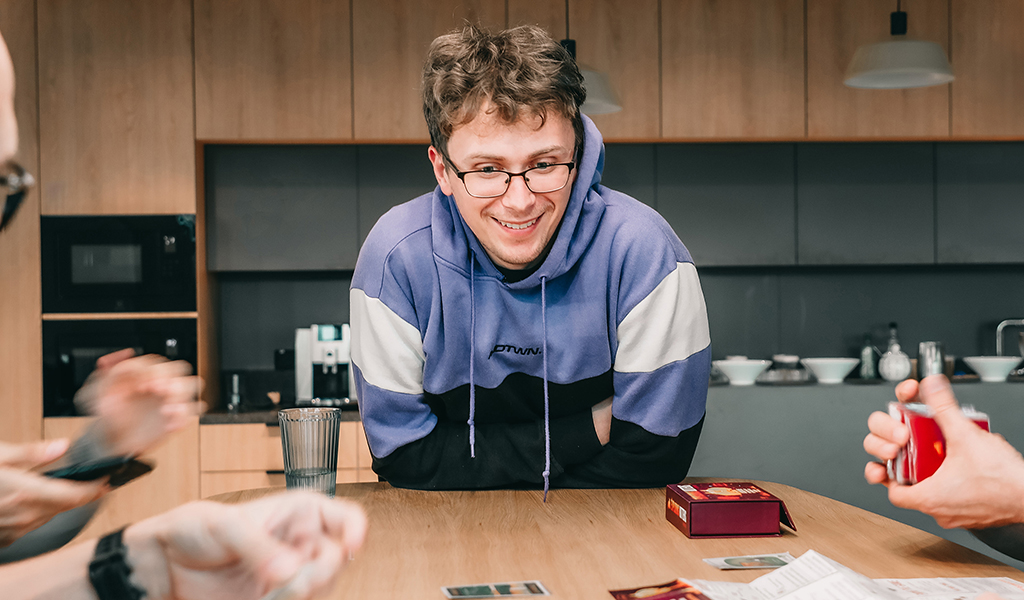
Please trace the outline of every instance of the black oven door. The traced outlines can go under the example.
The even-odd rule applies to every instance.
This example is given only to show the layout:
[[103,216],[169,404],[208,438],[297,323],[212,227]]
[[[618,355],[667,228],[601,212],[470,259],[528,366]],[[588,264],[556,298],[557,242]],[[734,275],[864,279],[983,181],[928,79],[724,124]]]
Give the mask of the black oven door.
[[184,360],[190,363],[195,373],[197,354],[197,332],[195,319],[128,319],[130,320],[43,321],[43,378],[44,416],[78,416],[73,400],[75,394],[95,367],[98,358],[109,353],[126,348],[133,348],[137,354],[158,354],[173,360]]
[[196,306],[195,267],[195,229],[193,215],[152,216],[46,217],[41,218],[42,266],[42,297],[44,313],[194,311]]

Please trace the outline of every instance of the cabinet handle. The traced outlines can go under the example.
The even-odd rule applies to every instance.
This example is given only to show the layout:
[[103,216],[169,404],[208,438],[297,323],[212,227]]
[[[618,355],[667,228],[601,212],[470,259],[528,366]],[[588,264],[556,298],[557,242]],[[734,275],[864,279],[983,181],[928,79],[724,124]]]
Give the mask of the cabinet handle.
[[284,470],[267,470],[266,473],[268,475],[282,475],[286,474]]
[[275,422],[269,422],[264,424],[268,427],[279,427],[280,425],[279,421],[273,421]]

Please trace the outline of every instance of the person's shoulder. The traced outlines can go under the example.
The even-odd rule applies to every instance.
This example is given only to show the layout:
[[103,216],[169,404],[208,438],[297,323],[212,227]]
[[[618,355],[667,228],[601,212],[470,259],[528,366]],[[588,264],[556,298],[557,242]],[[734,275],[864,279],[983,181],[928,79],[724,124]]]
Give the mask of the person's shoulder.
[[615,241],[614,246],[632,254],[647,254],[651,256],[663,255],[667,258],[674,258],[676,262],[692,262],[690,255],[677,235],[668,223],[655,209],[624,193],[602,186],[599,192],[605,203],[605,212],[601,225]]
[[[353,281],[354,286],[364,288],[374,288],[380,285],[385,271],[396,268],[406,270],[403,266],[406,262],[432,261],[431,237],[430,233],[433,193],[428,193],[392,208],[381,217],[370,231],[360,249]],[[408,265],[410,270],[415,271],[420,265]]]
[[433,191],[393,207],[380,217],[369,233],[363,246],[368,246],[393,248],[414,233],[430,228]]

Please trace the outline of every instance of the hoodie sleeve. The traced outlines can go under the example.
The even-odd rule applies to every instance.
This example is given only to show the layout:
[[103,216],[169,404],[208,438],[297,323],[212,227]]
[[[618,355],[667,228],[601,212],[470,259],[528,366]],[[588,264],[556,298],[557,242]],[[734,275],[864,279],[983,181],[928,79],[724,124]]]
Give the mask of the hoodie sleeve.
[[557,485],[565,487],[649,487],[677,483],[686,476],[703,424],[710,367],[710,339],[704,300],[695,266],[689,261],[674,263],[660,269],[672,269],[662,277],[657,267],[644,269],[641,263],[628,264],[621,285],[624,308],[616,329],[617,343],[614,364],[613,418],[609,443],[592,459],[568,469]]

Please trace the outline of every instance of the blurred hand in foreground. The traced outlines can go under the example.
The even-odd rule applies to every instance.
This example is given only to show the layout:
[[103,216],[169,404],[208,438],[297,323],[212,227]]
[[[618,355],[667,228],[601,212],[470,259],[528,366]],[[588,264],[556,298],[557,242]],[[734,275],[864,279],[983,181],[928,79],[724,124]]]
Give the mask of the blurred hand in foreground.
[[[934,411],[934,417],[946,440],[946,455],[942,464],[932,476],[914,486],[900,485],[888,478],[885,465],[874,462],[866,464],[865,478],[869,483],[887,485],[890,502],[896,506],[921,511],[935,518],[939,525],[945,528],[979,529],[1024,522],[1024,457],[1000,435],[985,432],[962,414],[948,380],[942,374],[926,377],[920,384],[913,380],[904,381],[896,387],[896,396],[900,402],[922,401]],[[864,440],[864,450],[883,461],[894,459],[899,451],[909,440],[909,429],[883,412],[874,412],[868,419],[870,433]]]
[[49,478],[31,471],[55,460],[65,453],[69,446],[68,439],[45,442],[24,444],[12,444],[0,442],[0,547],[6,547],[27,533],[41,526],[58,513],[86,504],[100,497],[108,489],[104,481],[82,483]]
[[185,361],[171,361],[156,355],[135,356],[132,350],[126,349],[99,358],[95,369],[76,396],[75,401],[80,411],[98,417],[96,427],[106,455],[137,455],[158,445],[171,433],[183,428],[191,417],[201,412],[203,404],[195,401],[201,388],[199,377],[190,376],[191,366]]
[[[364,542],[367,525],[365,513],[357,504],[309,492],[294,490],[247,503],[232,505],[213,502],[193,502],[130,526],[122,534],[127,553],[126,561],[131,567],[130,583],[145,593],[146,600],[259,600],[263,598],[305,600],[331,589],[338,574]],[[0,584],[5,600],[56,598],[63,600],[95,599],[95,592],[88,578],[88,566],[96,549],[96,540],[66,547],[31,559],[0,567]]]

